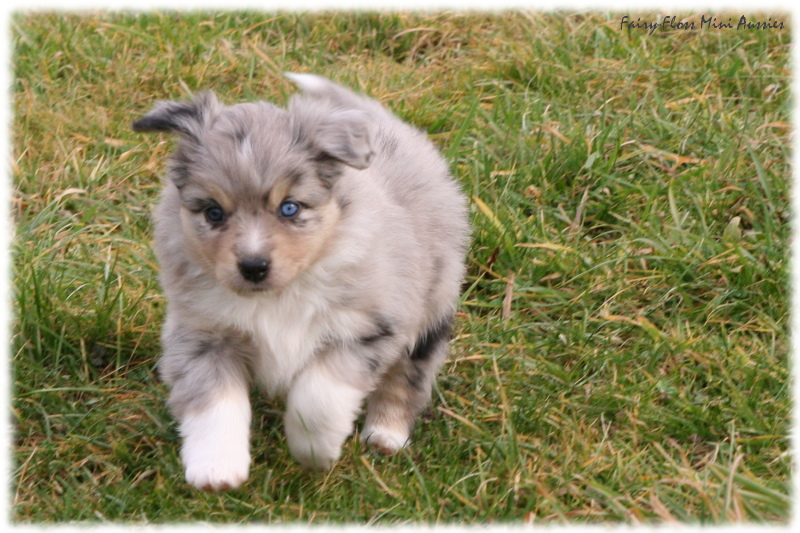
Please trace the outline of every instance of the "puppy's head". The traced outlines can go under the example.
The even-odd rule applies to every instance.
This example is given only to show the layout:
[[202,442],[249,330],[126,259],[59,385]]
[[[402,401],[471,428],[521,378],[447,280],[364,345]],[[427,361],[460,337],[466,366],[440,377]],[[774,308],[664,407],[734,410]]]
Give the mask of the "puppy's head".
[[363,169],[369,165],[372,155],[371,123],[366,113],[355,109],[337,108],[324,99],[295,98],[287,110],[265,103],[248,103],[228,107],[221,105],[212,93],[202,93],[190,102],[162,102],[132,126],[135,131],[177,133],[181,139],[169,162],[168,176],[177,189],[181,205],[179,214],[171,213],[176,232],[181,232],[192,260],[197,262],[222,285],[240,294],[269,290],[279,290],[289,284],[324,255],[341,215],[342,201],[336,194],[336,182],[347,168]]

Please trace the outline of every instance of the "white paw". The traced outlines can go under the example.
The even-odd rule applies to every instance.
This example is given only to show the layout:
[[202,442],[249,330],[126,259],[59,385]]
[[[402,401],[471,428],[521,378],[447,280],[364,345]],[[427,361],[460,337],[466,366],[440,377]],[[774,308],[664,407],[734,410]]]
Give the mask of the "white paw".
[[250,459],[249,454],[244,455],[230,454],[220,456],[203,458],[197,457],[187,458],[190,454],[184,453],[184,462],[186,469],[186,481],[196,488],[207,491],[223,491],[237,488],[248,478]]
[[365,428],[361,435],[360,442],[365,443],[377,452],[386,455],[390,455],[395,453],[406,446],[410,440],[407,434],[391,430],[379,426],[373,427]]
[[320,470],[331,468],[341,455],[341,447],[354,428],[354,424],[364,393],[333,375],[321,365],[311,365],[294,382],[288,396],[284,427],[290,451],[295,458],[304,468]]
[[341,456],[341,444],[338,443],[326,442],[323,439],[310,437],[301,433],[295,436],[291,431],[287,431],[287,439],[291,453],[303,468],[311,470],[326,470],[331,468]]
[[185,416],[181,421],[180,428],[183,439],[181,455],[186,472],[186,481],[199,489],[214,491],[227,490],[239,487],[248,477],[250,461],[249,441],[250,408],[246,390],[222,396],[202,411]]

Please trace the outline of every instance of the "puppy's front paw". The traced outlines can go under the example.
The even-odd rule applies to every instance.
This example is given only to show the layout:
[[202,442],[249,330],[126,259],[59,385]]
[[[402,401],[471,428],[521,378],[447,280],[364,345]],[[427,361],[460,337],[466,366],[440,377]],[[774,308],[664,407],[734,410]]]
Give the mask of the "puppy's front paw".
[[226,456],[211,458],[184,460],[186,471],[186,481],[193,486],[204,491],[223,491],[237,488],[248,478],[250,459],[249,455],[241,457]]
[[186,472],[186,479],[188,483],[199,489],[209,491],[220,491],[238,488],[248,478],[250,459],[248,440],[236,439],[230,439],[231,435],[223,435],[211,434],[197,437],[185,439],[181,453]]
[[250,410],[245,391],[238,395],[231,395],[219,399],[205,410],[185,416],[181,421],[181,432],[183,436],[181,455],[185,469],[187,482],[202,490],[217,491],[237,488],[247,479],[250,465],[249,436]]
[[377,426],[378,427],[365,428],[360,438],[361,442],[365,443],[375,451],[384,455],[390,455],[395,453],[407,445],[408,441],[408,435],[391,430],[383,427]]
[[287,428],[287,439],[290,450],[293,456],[300,464],[304,468],[308,470],[326,470],[331,468],[341,455],[341,445],[336,442],[326,441],[324,435],[316,435],[312,436],[302,430],[298,431],[293,431]]
[[314,364],[305,370],[294,382],[288,396],[284,428],[290,450],[295,459],[306,469],[322,470],[331,468],[341,455],[343,443],[352,432],[357,414],[365,393],[342,379],[337,373],[332,373],[326,364],[330,364],[327,359],[325,364]]

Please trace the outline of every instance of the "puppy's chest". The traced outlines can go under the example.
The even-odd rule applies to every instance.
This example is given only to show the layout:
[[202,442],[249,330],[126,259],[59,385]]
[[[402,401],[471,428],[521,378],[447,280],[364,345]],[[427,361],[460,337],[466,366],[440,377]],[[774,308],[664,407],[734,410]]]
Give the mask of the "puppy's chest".
[[348,341],[358,337],[368,325],[368,319],[365,314],[356,311],[332,308],[320,302],[304,302],[305,305],[287,306],[267,304],[259,306],[255,309],[246,325],[252,337],[256,359],[254,366],[255,378],[270,396],[285,396],[296,375],[317,356],[321,354],[327,345],[337,341]]

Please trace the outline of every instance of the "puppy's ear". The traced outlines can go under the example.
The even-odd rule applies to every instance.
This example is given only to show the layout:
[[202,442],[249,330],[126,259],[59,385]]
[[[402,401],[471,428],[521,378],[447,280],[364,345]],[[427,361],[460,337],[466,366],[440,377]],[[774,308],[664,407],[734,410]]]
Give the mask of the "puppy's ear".
[[332,159],[357,169],[363,169],[369,166],[374,155],[373,124],[367,112],[359,109],[343,109],[331,108],[328,104],[300,99],[294,99],[290,105],[295,140],[309,149],[320,159]]
[[367,168],[370,164],[374,154],[373,147],[373,127],[368,115],[365,111],[351,109],[333,111],[328,117],[317,125],[313,134],[312,142],[323,154],[357,169]]
[[358,169],[364,169],[370,165],[374,152],[374,128],[373,123],[365,107],[365,100],[347,89],[323,77],[311,74],[288,73],[284,74],[290,79],[303,91],[303,95],[294,97],[290,103],[290,109],[293,119],[295,138],[304,141],[307,146],[318,151],[320,156],[330,158]]
[[132,130],[139,132],[173,132],[178,133],[194,141],[199,143],[202,131],[206,129],[213,118],[219,112],[220,105],[215,95],[211,92],[201,92],[193,101],[185,102],[159,101],[148,114],[132,123]]

